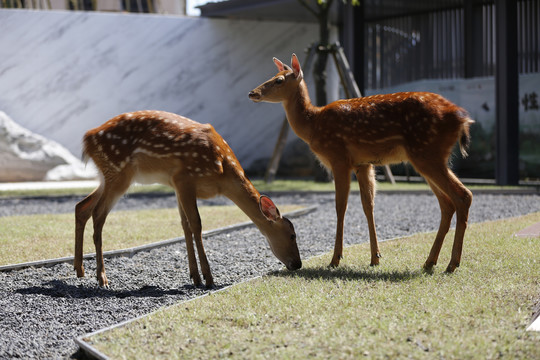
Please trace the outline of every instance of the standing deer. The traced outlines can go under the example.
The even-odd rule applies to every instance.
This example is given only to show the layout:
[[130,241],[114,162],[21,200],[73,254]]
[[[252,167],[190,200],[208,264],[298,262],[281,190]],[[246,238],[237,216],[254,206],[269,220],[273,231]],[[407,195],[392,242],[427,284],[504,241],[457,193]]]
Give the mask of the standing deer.
[[361,199],[369,229],[371,256],[371,265],[378,265],[380,256],[373,213],[375,190],[374,166],[409,161],[425,179],[438,199],[441,211],[441,219],[439,229],[424,268],[430,271],[436,263],[445,237],[449,229],[454,212],[458,216],[451,259],[446,271],[453,272],[460,264],[464,234],[467,226],[469,208],[472,201],[472,194],[458,179],[448,167],[448,159],[454,145],[458,140],[462,155],[466,156],[466,149],[470,141],[469,130],[472,121],[465,110],[451,103],[440,95],[424,92],[411,92],[371,96],[360,98],[336,101],[321,107],[312,106],[299,61],[293,53],[290,67],[275,58],[273,60],[279,71],[276,75],[250,92],[248,97],[255,102],[282,103],[289,123],[296,134],[307,143],[323,165],[333,172],[335,183],[335,198],[337,218],[337,226],[334,251],[330,266],[338,266],[343,252],[343,227],[350,186],[351,171],[355,172],[359,184]]
[[97,267],[97,276],[100,286],[108,286],[102,254],[102,229],[108,214],[116,202],[127,190],[134,181],[142,183],[158,183],[173,187],[175,191],[187,248],[190,275],[196,287],[201,284],[193,243],[194,239],[198,254],[202,273],[207,287],[213,286],[213,280],[201,237],[201,222],[196,199],[213,197],[221,193],[230,199],[247,214],[267,239],[273,253],[290,270],[299,269],[302,265],[296,242],[296,235],[292,222],[280,215],[279,211],[270,198],[260,195],[246,176],[234,153],[223,138],[208,124],[201,124],[176,114],[158,111],[139,111],[119,115],[86,133],[83,140],[83,153],[86,159],[91,158],[99,169],[101,181],[99,187],[76,205],[75,212],[76,221],[74,266],[78,277],[84,276],[83,260],[83,240],[85,226],[91,215],[93,220]]

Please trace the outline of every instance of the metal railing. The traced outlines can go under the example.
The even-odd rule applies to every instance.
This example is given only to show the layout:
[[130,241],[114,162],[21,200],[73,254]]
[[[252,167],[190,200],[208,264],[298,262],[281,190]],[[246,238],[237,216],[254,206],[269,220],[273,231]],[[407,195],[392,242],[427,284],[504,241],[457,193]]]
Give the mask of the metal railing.
[[[443,78],[465,78],[466,57],[465,50],[466,43],[465,24],[466,19],[465,8],[461,6],[437,11],[420,13],[404,16],[367,21],[365,32],[366,58],[364,71],[365,89],[377,89],[421,79]],[[540,73],[540,0],[518,0],[518,61],[520,73]],[[492,76],[495,71],[495,52],[496,48],[495,29],[495,6],[493,1],[473,1],[474,14],[476,44],[473,55],[478,57],[473,73],[466,76]]]

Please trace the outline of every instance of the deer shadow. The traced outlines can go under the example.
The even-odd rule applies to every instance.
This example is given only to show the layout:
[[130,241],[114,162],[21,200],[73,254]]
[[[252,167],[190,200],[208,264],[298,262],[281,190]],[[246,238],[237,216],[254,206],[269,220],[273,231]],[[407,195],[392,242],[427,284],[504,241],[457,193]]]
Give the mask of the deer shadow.
[[175,289],[166,289],[151,285],[145,285],[136,289],[123,289],[105,288],[97,286],[73,285],[60,280],[52,280],[41,285],[18,289],[14,291],[19,294],[36,295],[42,295],[57,298],[101,298],[151,298],[149,297],[157,298],[167,296],[177,296],[184,295],[195,292],[202,292],[218,290],[229,285],[229,284],[218,285],[211,289],[186,284],[179,288]]
[[398,282],[405,282],[424,275],[425,274],[431,274],[422,269],[414,270],[394,270],[382,271],[372,267],[360,268],[353,268],[346,265],[335,268],[327,266],[312,267],[304,268],[294,271],[276,271],[269,274],[278,277],[303,278],[311,280],[319,279],[326,280],[332,280],[336,279],[347,280],[361,280],[371,282],[381,281]]

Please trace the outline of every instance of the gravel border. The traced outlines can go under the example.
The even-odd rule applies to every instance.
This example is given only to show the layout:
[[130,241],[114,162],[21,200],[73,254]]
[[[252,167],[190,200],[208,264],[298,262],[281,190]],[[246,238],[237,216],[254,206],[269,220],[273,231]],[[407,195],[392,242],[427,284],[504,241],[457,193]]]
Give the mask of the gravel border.
[[[189,278],[185,245],[180,242],[165,247],[137,253],[130,257],[118,257],[105,260],[110,285],[109,289],[98,288],[95,276],[95,263],[92,259],[83,261],[88,275],[84,278],[76,278],[71,265],[64,263],[48,267],[30,268],[0,273],[0,358],[46,358],[50,359],[77,358],[82,356],[77,350],[74,338],[154,311],[161,307],[188,300],[209,293],[206,289],[193,287]],[[254,226],[204,238],[205,247],[218,289],[281,269],[281,265],[271,253],[266,242]],[[437,229],[439,221],[439,209],[435,196],[414,193],[388,194],[381,192],[376,199],[375,216],[380,240]],[[332,250],[336,219],[333,194],[288,194],[272,196],[276,204],[318,204],[317,210],[293,220],[297,231],[299,248],[303,259]],[[470,214],[470,223],[505,218],[540,211],[540,195],[475,194]],[[13,209],[0,198],[0,213],[16,214],[14,210],[23,208],[31,212],[72,212],[75,204],[82,197],[42,200],[21,199]],[[351,193],[346,220],[345,245],[367,241],[368,233],[358,193]],[[130,195],[120,201],[116,208],[176,207],[174,196],[153,196],[147,197]],[[229,204],[228,199],[218,198],[206,204]],[[467,266],[467,243],[465,239],[463,266]],[[445,267],[448,259],[441,259],[441,269]]]

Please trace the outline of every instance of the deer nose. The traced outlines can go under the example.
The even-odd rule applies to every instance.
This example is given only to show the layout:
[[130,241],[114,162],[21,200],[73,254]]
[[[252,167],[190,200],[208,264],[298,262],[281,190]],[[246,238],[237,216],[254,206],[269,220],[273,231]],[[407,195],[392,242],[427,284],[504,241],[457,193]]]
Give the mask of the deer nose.
[[298,260],[293,260],[289,262],[290,263],[286,266],[288,270],[292,271],[300,269],[302,266],[302,262],[299,258]]
[[260,94],[254,91],[250,91],[248,95],[251,100],[256,100],[260,99]]

